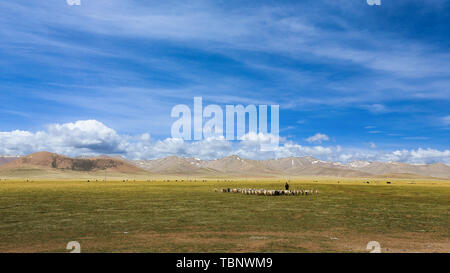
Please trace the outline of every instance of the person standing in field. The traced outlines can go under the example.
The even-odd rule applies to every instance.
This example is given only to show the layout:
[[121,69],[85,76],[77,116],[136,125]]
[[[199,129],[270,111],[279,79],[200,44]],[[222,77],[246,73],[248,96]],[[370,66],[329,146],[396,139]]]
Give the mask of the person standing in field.
[[289,190],[289,185],[287,181],[285,184],[285,190]]

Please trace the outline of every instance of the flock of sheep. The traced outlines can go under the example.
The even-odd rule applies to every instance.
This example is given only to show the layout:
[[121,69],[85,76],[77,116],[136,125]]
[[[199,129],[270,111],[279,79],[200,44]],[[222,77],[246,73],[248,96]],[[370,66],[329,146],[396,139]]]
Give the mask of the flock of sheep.
[[[310,195],[317,194],[320,192],[316,189],[317,190],[276,190],[254,189],[248,189],[232,188],[234,189],[226,188],[222,189],[221,188],[221,192],[226,193],[228,192],[233,193],[241,193],[247,195],[258,195],[271,196],[290,195],[294,196],[303,195]],[[213,190],[216,192],[219,190],[215,189]]]

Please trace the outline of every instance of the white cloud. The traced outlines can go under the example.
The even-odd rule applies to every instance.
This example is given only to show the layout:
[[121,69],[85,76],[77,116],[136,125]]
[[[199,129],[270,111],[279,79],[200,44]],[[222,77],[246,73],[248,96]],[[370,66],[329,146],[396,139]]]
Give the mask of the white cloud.
[[365,105],[362,107],[368,110],[373,113],[385,113],[389,111],[387,107],[385,105],[379,104],[372,104],[368,105]]
[[150,141],[150,134],[146,133],[145,133],[140,136],[140,140],[145,141]]
[[375,143],[374,142],[370,142],[369,145],[369,147],[373,149],[377,147]]
[[425,140],[429,139],[429,137],[425,137],[416,136],[412,137],[403,137],[403,139],[410,140]]
[[447,126],[450,125],[450,115],[444,117],[443,116],[442,121],[444,124],[445,125]]
[[323,141],[328,141],[329,139],[329,138],[326,134],[316,133],[316,134],[306,139],[309,143],[315,143],[313,142],[321,143]]
[[0,132],[0,152],[3,154],[25,154],[45,150],[53,151],[59,153],[74,155],[87,154],[116,153],[123,153],[127,144],[124,137],[117,134],[114,130],[95,120],[84,120],[73,123],[57,124],[53,124],[47,127],[46,131],[39,131],[34,133],[25,131]]
[[[115,130],[96,120],[85,120],[72,123],[54,124],[41,131],[31,132],[18,130],[7,132],[0,132],[0,154],[9,155],[23,155],[39,151],[49,151],[71,156],[109,154],[120,154],[130,159],[148,159],[159,158],[173,155],[184,157],[195,157],[205,159],[213,159],[235,154],[244,158],[259,159],[279,158],[293,156],[312,156],[322,160],[347,162],[357,160],[380,161],[397,161],[413,163],[426,163],[439,162],[450,164],[450,150],[423,149],[411,150],[379,151],[371,149],[346,148],[339,145],[326,147],[321,145],[311,146],[304,146],[290,141],[286,142],[282,139],[280,145],[272,151],[261,151],[261,145],[269,143],[276,136],[260,134],[246,134],[242,141],[227,141],[223,137],[206,139],[201,141],[183,141],[182,139],[170,138],[152,141],[149,133],[135,136],[120,135]],[[316,134],[315,141],[329,139],[326,135]]]
[[436,162],[443,162],[448,164],[450,161],[450,150],[438,151],[440,150],[430,149],[431,148],[425,149],[419,148],[416,150],[399,150],[386,154],[381,157],[383,161],[400,161],[421,164],[419,163]]
[[47,132],[48,142],[59,147],[72,147],[76,149],[88,149],[95,152],[119,152],[123,151],[122,142],[121,144],[122,139],[114,130],[95,120],[84,120],[82,121],[78,121],[74,123],[54,124],[49,126]]

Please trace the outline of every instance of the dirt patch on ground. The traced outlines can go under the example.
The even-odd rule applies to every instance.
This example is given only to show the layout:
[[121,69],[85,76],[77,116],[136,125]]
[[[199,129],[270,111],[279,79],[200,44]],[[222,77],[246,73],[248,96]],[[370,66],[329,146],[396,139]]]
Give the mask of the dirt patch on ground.
[[[380,243],[381,253],[412,253],[417,252],[422,253],[433,252],[450,253],[450,239],[426,233],[380,234],[347,234],[338,229],[331,231],[281,232],[214,232],[194,231],[158,233],[154,232],[142,232],[116,233],[106,237],[87,236],[80,239],[81,248],[82,252],[369,252],[367,245],[369,241],[376,241]],[[0,252],[70,252],[65,249],[67,243],[59,240],[29,245],[5,245],[0,247]]]
[[214,251],[218,251],[213,247],[225,243],[231,247],[223,251],[232,252],[370,252],[367,248],[368,241],[379,241],[382,252],[393,252],[397,253],[408,252],[450,252],[450,238],[444,238],[422,233],[386,234],[371,235],[365,234],[342,234],[340,230],[322,231],[294,232],[292,233],[282,232],[196,232],[192,231],[188,232],[166,233],[161,234],[153,233],[142,233],[131,236],[138,240],[158,242],[163,241],[168,245],[180,245],[192,244],[194,252],[198,248]]

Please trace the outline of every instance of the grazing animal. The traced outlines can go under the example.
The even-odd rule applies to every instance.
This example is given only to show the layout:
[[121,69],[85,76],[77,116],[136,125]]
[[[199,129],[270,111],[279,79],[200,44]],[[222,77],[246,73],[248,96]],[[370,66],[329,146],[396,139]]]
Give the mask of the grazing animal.
[[[298,190],[274,190],[241,188],[222,188],[220,191],[226,193],[240,193],[246,195],[270,196],[282,196],[280,195],[289,196],[310,195],[318,194],[319,190],[318,189]],[[215,192],[219,191],[217,188],[214,188],[214,192]]]

